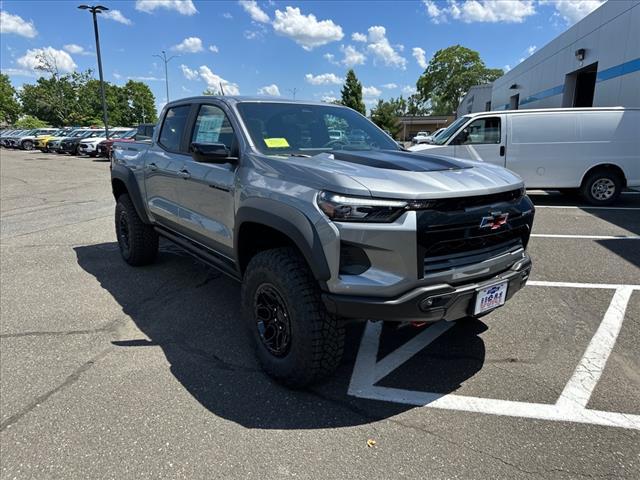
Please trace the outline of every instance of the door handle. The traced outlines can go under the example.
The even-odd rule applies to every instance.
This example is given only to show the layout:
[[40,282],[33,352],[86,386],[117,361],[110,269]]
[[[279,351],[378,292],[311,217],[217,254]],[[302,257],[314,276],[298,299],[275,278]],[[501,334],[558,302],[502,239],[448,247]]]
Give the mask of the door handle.
[[154,163],[149,163],[148,166],[150,170],[155,171],[158,169],[157,165]]
[[191,175],[189,171],[185,169],[182,170],[178,172],[178,174],[181,178],[186,179],[184,180],[191,178]]
[[501,156],[505,156],[505,147],[503,144],[501,147],[500,145],[499,155]]

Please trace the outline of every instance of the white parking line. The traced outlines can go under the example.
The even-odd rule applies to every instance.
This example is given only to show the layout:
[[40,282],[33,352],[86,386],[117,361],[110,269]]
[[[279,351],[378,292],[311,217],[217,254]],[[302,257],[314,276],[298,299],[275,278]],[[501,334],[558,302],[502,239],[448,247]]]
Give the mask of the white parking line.
[[531,234],[531,237],[546,238],[580,239],[607,240],[640,240],[640,236],[634,235],[625,236],[623,235],[582,235],[560,234]]
[[570,209],[593,210],[640,210],[640,207],[616,207],[594,206],[567,206],[545,205],[535,205],[535,209]]
[[[550,191],[532,189],[532,190],[527,189],[527,194],[535,195],[550,196],[556,195],[560,192],[554,193],[550,193],[555,191],[552,190]],[[640,195],[640,191],[636,191],[632,190],[633,191],[627,191],[621,192],[621,195]]]
[[624,318],[626,307],[633,291],[640,290],[640,285],[590,284],[559,282],[529,281],[528,286],[615,289],[615,293],[603,320],[593,337],[572,377],[555,404],[532,403],[409,390],[377,386],[376,383],[426,347],[452,326],[449,322],[441,321],[433,325],[398,349],[388,354],[378,362],[377,357],[383,322],[368,323],[362,338],[349,387],[348,394],[357,397],[434,408],[498,415],[609,426],[640,430],[640,415],[586,409],[586,405],[604,369],[608,357],[613,349]]
[[609,307],[598,329],[591,340],[581,360],[572,377],[566,385],[556,404],[559,407],[576,407],[586,408],[592,393],[604,370],[608,357],[613,349],[623,322],[627,306],[633,292],[631,287],[621,287],[616,290]]

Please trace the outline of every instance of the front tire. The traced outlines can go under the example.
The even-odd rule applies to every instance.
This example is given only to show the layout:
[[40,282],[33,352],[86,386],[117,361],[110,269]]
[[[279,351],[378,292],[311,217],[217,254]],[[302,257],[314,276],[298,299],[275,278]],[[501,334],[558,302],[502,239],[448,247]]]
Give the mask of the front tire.
[[118,243],[122,257],[129,264],[133,266],[140,266],[149,264],[155,261],[158,252],[159,242],[159,238],[157,233],[151,226],[144,223],[138,215],[130,198],[127,194],[123,194],[118,198],[115,211],[115,226]]
[[23,150],[29,151],[33,150],[34,145],[32,141],[30,140],[25,140],[27,141],[23,141],[21,146]]
[[596,206],[609,205],[615,202],[620,195],[623,187],[623,181],[617,173],[609,170],[600,170],[589,174],[584,180],[580,190],[581,196],[589,203]]
[[294,248],[278,248],[261,252],[253,257],[246,269],[241,293],[243,313],[255,344],[257,356],[264,370],[273,378],[291,388],[301,388],[332,374],[340,363],[343,354],[345,330],[340,321],[327,312],[322,301],[317,283],[304,260]]

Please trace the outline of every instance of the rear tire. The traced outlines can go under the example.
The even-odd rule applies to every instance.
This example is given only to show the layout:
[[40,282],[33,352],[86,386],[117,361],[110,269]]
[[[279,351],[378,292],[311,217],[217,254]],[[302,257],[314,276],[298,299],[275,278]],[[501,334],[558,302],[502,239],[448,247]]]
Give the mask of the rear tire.
[[291,388],[301,388],[332,374],[340,363],[343,354],[345,331],[342,323],[327,312],[321,298],[317,283],[305,261],[294,248],[278,248],[257,253],[251,260],[246,270],[241,293],[243,313],[255,344],[257,356],[264,370],[279,382]]
[[580,189],[580,193],[584,200],[590,204],[598,206],[607,205],[614,203],[620,195],[623,187],[623,180],[616,172],[609,170],[599,170],[591,173],[585,178]]
[[154,262],[157,256],[159,244],[159,238],[157,233],[151,226],[144,223],[138,215],[130,198],[127,194],[122,194],[117,201],[115,212],[115,226],[118,243],[122,257],[129,264],[133,266],[140,266],[149,264]]
[[23,150],[29,151],[33,150],[33,146],[34,146],[33,142],[30,140],[26,140],[22,142],[21,146]]

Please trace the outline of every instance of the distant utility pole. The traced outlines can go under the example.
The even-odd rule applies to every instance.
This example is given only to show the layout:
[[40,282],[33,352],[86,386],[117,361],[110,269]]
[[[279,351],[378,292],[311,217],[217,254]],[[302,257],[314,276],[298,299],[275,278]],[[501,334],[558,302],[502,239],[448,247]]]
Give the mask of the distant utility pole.
[[105,134],[107,138],[109,137],[108,118],[105,95],[105,87],[103,75],[103,71],[101,57],[97,19],[97,14],[110,9],[101,5],[91,6],[83,4],[77,7],[83,10],[88,10],[92,13],[96,45],[97,59],[99,72],[101,95],[103,114],[103,120],[105,128]]
[[297,99],[296,98],[296,94],[298,89],[294,87],[293,89],[288,89],[287,91],[291,92],[292,94],[293,100]]
[[165,74],[166,94],[167,102],[169,102],[169,88],[168,73],[167,64],[173,59],[179,56],[177,55],[172,56],[168,58],[167,59],[166,53],[163,49],[162,51],[162,55],[155,54],[152,56],[160,58],[164,63],[165,70]]

